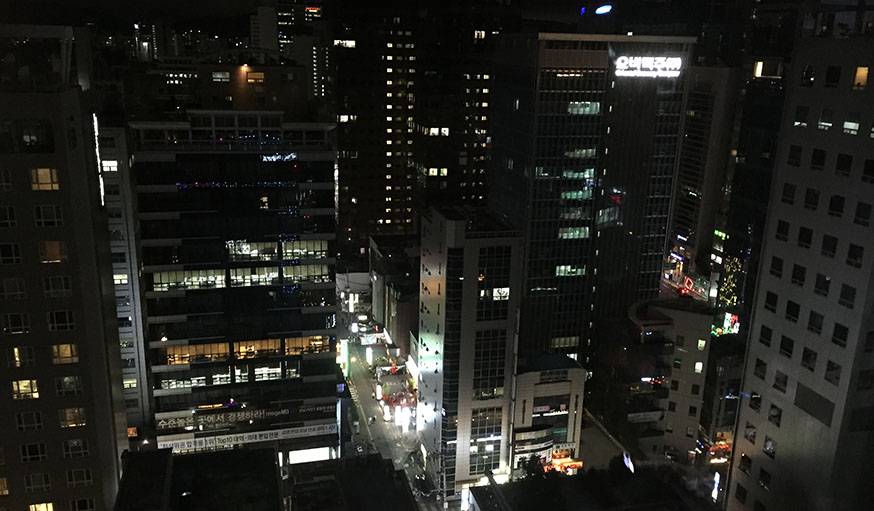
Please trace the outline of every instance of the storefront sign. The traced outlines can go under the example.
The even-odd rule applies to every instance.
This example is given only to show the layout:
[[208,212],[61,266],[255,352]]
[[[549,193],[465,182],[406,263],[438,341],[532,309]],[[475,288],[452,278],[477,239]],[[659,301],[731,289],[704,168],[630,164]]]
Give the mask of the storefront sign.
[[176,451],[209,450],[221,447],[252,443],[283,440],[331,434],[337,434],[338,426],[336,422],[330,423],[275,430],[257,431],[226,435],[208,436],[195,438],[193,433],[178,435],[169,435],[164,437],[158,436],[158,448],[170,448]]
[[679,76],[682,65],[682,60],[680,57],[626,56],[623,55],[616,58],[614,62],[616,77],[623,77],[669,78],[675,78]]
[[266,155],[261,155],[261,162],[279,162],[292,161],[297,160],[298,154],[294,152],[289,153],[278,153]]
[[265,409],[252,408],[215,412],[209,411],[178,417],[161,418],[157,420],[157,430],[162,431],[203,426],[210,426],[255,421],[261,421],[281,418],[287,420],[288,416],[309,413],[335,414],[336,404],[313,405],[303,404],[298,407]]

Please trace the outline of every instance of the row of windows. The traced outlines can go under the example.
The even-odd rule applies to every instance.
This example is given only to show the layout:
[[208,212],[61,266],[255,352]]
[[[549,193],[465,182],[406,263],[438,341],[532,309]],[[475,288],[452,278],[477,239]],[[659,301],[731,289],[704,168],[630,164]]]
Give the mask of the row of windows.
[[[52,205],[38,205],[34,207],[33,222],[36,227],[58,227],[63,225],[63,214],[60,206]],[[18,219],[15,207],[6,205],[0,205],[0,227],[10,228],[18,226]]]
[[[869,66],[858,66],[844,71],[841,66],[833,65],[827,65],[822,76],[822,86],[830,88],[836,88],[842,83],[842,79],[851,75],[849,82],[843,82],[851,84],[852,89],[857,90],[862,90],[868,87]],[[812,87],[817,81],[818,70],[814,65],[808,64],[802,70],[800,84],[803,87]]]
[[[11,382],[12,390],[12,397],[14,400],[39,399],[40,395],[38,381],[34,379],[25,379],[21,380],[14,380]],[[63,376],[54,378],[56,395],[61,397],[81,395],[83,386],[80,376]]]
[[[868,226],[870,222],[871,211],[872,207],[870,203],[859,201],[856,204],[853,220],[857,225]],[[846,198],[841,195],[831,195],[828,202],[828,207],[827,211],[829,215],[839,218],[843,217],[847,204]],[[805,209],[815,211],[819,208],[821,195],[820,190],[813,188],[806,188],[803,198],[803,205]],[[781,201],[786,204],[793,205],[797,202],[798,188],[795,184],[785,182],[781,192]]]
[[[38,253],[40,263],[47,264],[67,262],[68,257],[67,244],[63,241],[38,241]],[[0,245],[0,265],[16,264],[20,264],[23,260],[19,243],[12,242],[2,242]]]
[[[36,352],[34,347],[25,345],[14,345],[6,348],[7,356],[7,366],[18,368],[36,366]],[[62,365],[78,363],[79,359],[79,353],[77,344],[67,343],[62,344],[54,344],[51,351],[52,357],[52,363],[55,365]]]
[[[72,279],[68,276],[56,275],[54,276],[43,277],[42,281],[43,287],[43,295],[47,298],[55,298],[68,297],[72,296]],[[19,300],[27,298],[26,281],[20,277],[7,277],[0,280],[0,299],[11,300]]]
[[[16,312],[12,313],[7,313],[0,317],[2,324],[0,324],[0,332],[8,334],[24,334],[30,332],[31,326],[30,315],[26,312]],[[46,322],[49,331],[68,331],[75,329],[75,322],[73,312],[69,310],[55,310],[46,313]]]
[[[232,355],[237,359],[245,359],[269,356],[278,356],[283,354],[282,339],[273,339],[251,340],[228,343],[216,343],[176,346],[167,346],[164,350],[165,363],[170,365],[185,364],[226,360]],[[305,353],[320,353],[330,350],[330,339],[325,336],[308,336],[284,338],[284,355],[299,355]]]
[[[835,158],[834,167],[835,175],[846,177],[850,176],[853,171],[854,163],[854,159],[852,155],[842,153],[838,153]],[[809,167],[813,170],[824,170],[828,157],[826,150],[812,147],[809,162]],[[799,167],[802,165],[803,153],[803,147],[796,145],[790,145],[787,157],[787,164],[794,167]],[[865,183],[874,183],[874,159],[865,159],[861,167],[861,181]],[[874,130],[871,135],[874,136]]]
[[[38,167],[30,169],[30,182],[31,190],[36,191],[56,191],[60,190],[60,183],[57,169],[48,167]],[[8,191],[12,189],[12,179],[10,169],[0,169],[0,191]]]
[[[282,276],[280,280],[279,267],[237,268],[230,269],[230,286],[235,287],[240,287],[300,282],[304,281],[322,283],[333,281],[329,265],[310,265],[282,266]],[[153,291],[167,291],[177,289],[209,289],[226,287],[225,270],[221,269],[209,269],[205,270],[189,270],[156,272],[152,275],[153,281]]]
[[[59,427],[63,429],[82,427],[87,425],[86,410],[80,407],[60,408],[57,414]],[[40,430],[43,426],[43,419],[40,412],[23,412],[16,415],[16,425],[19,431]],[[46,449],[45,444],[28,444],[21,447],[21,462],[38,461],[46,459]],[[83,457],[88,455],[88,448],[87,443],[80,445],[75,443],[82,440],[70,440],[64,442],[63,454],[65,458]]]

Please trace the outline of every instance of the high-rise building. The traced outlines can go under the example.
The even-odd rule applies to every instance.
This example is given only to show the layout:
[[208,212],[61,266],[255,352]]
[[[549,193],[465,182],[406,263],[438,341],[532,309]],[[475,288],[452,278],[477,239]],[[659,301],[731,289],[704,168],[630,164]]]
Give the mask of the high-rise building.
[[414,10],[395,1],[379,6],[357,2],[336,2],[327,7],[333,41],[332,59],[336,68],[335,110],[337,115],[339,164],[338,243],[342,260],[349,265],[367,268],[366,251],[372,234],[412,234],[416,232],[413,198],[417,177],[411,163],[413,153],[414,89],[421,77],[417,74],[416,19]]
[[[335,360],[335,305],[333,244],[335,237],[334,182],[335,154],[330,137],[331,124],[286,122],[281,112],[189,111],[188,122],[132,121],[139,228],[142,247],[143,283],[146,300],[146,337],[149,347],[158,446],[184,452],[277,441],[289,462],[339,457],[339,393],[342,387]],[[265,146],[214,143],[215,138],[195,141],[198,126],[249,123],[262,127]],[[170,131],[186,140],[162,138]]]
[[871,232],[872,204],[874,200],[874,98],[869,77],[874,52],[869,11],[825,12],[814,23],[818,37],[799,40],[786,81],[787,94],[779,141],[751,325],[727,509],[771,509],[852,510],[870,507],[872,488],[865,479],[867,448],[874,439],[874,409],[870,406],[873,382],[874,318],[872,306],[874,237]]
[[663,260],[669,236],[669,221],[686,95],[685,76],[694,39],[678,37],[541,33],[533,35],[507,36],[498,51],[492,105],[494,148],[489,203],[492,210],[523,233],[524,255],[519,351],[557,350],[577,357],[586,368],[596,319],[624,318],[631,303],[658,295]]
[[151,428],[151,397],[143,322],[142,291],[139,278],[140,265],[136,218],[135,191],[130,172],[130,155],[127,148],[126,128],[98,126],[98,152],[100,160],[100,172],[108,221],[113,283],[115,294],[119,344],[121,349],[122,388],[128,424],[127,434],[132,442],[141,441]]
[[276,8],[265,6],[258,6],[253,14],[251,14],[249,19],[250,31],[250,47],[256,49],[266,50],[275,52],[279,50],[279,40],[278,31],[277,12]]
[[411,339],[410,357],[417,369],[418,402],[416,419],[428,475],[445,498],[456,497],[467,486],[478,483],[489,472],[506,476],[509,472],[512,377],[515,366],[516,322],[520,294],[521,250],[519,234],[486,214],[454,208],[430,209],[422,218],[419,329],[418,339]]
[[3,365],[0,371],[0,408],[4,420],[0,424],[0,507],[33,511],[110,509],[118,486],[120,449],[126,448],[124,409],[122,403],[120,360],[106,214],[96,152],[97,120],[87,92],[88,77],[80,74],[88,70],[88,34],[65,26],[0,26],[0,40],[6,55],[0,77],[0,329]]

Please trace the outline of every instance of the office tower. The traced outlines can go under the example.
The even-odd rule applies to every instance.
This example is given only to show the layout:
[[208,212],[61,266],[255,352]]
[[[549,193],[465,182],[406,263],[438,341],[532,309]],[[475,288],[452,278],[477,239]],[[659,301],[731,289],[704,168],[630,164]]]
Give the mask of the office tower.
[[829,12],[824,13],[816,21],[817,36],[799,40],[786,81],[787,93],[762,253],[762,270],[758,276],[743,385],[742,399],[728,500],[728,510],[758,509],[856,510],[870,507],[872,488],[866,480],[867,447],[871,445],[874,425],[871,403],[874,322],[872,300],[874,237],[871,233],[871,211],[874,201],[873,88],[868,76],[874,52],[870,29],[871,11]]
[[0,264],[0,342],[3,352],[0,436],[0,506],[31,511],[66,509],[80,511],[110,508],[117,490],[120,450],[126,447],[125,426],[106,214],[102,201],[95,141],[96,120],[87,95],[88,77],[76,73],[88,70],[88,35],[65,26],[0,26],[0,40],[6,55],[0,81]]
[[[335,361],[335,149],[331,124],[318,122],[306,116],[281,67],[211,66],[151,70],[129,78],[148,87],[148,78],[179,81],[191,105],[164,113],[157,108],[131,110],[129,124],[142,263],[142,285],[145,296],[145,332],[153,393],[157,446],[184,452],[266,444],[277,447],[281,464],[339,457],[341,412],[338,397],[344,386]],[[191,107],[227,94],[235,108],[201,110]],[[154,105],[164,105],[157,96]]]
[[506,476],[509,472],[512,375],[515,365],[516,312],[518,308],[521,264],[520,240],[518,233],[484,213],[453,208],[430,209],[422,218],[419,331],[418,339],[412,339],[410,358],[415,361],[419,399],[416,419],[428,475],[445,498],[457,497],[462,489],[481,480],[489,471]]
[[669,219],[685,101],[685,72],[693,42],[691,38],[541,33],[523,36],[508,36],[497,51],[493,103],[494,154],[489,199],[490,208],[524,234],[524,259],[520,327],[520,351],[554,350],[578,357],[585,368],[590,366],[589,351],[596,319],[624,318],[631,303],[657,295],[668,237]]
[[578,457],[580,453],[586,371],[577,362],[560,353],[544,353],[518,360],[515,373],[515,393],[513,397],[512,428],[513,433],[511,462],[515,475],[524,475],[525,464],[533,457],[550,469],[570,474],[582,467]]
[[100,178],[103,182],[104,200],[108,221],[113,283],[115,292],[118,334],[121,352],[122,389],[128,425],[127,435],[132,442],[142,441],[151,427],[151,398],[143,320],[142,291],[139,278],[140,264],[137,235],[135,192],[130,172],[130,155],[127,148],[126,128],[121,127],[98,126],[98,150],[100,161]]
[[416,105],[413,135],[413,163],[417,176],[417,204],[436,203],[481,205],[485,203],[487,171],[490,153],[490,109],[492,81],[492,54],[496,40],[513,12],[506,5],[471,3],[433,6],[423,14],[423,21],[417,35],[417,72],[420,76],[416,90]]
[[341,261],[354,267],[367,268],[366,251],[369,245],[369,236],[376,234],[412,234],[416,232],[413,208],[413,193],[417,175],[409,163],[413,153],[414,89],[420,77],[417,73],[415,30],[416,22],[413,10],[397,1],[378,7],[357,2],[338,2],[325,7],[330,20],[333,43],[332,59],[336,67],[336,94],[334,101],[338,124],[339,178],[339,244]]
[[667,457],[684,463],[694,460],[697,454],[701,416],[704,406],[704,387],[710,349],[710,332],[714,313],[707,304],[687,298],[649,300],[636,304],[629,310],[629,317],[636,327],[639,336],[633,349],[644,355],[638,366],[652,368],[652,372],[641,374],[637,385],[642,391],[636,398],[638,408],[629,410],[627,418],[629,423],[641,425],[644,432],[638,439],[638,445],[645,454],[656,459]]
[[265,6],[258,6],[253,14],[251,14],[249,19],[250,31],[250,48],[266,50],[275,52],[279,50],[279,37],[277,31],[278,24],[276,8]]
[[715,298],[716,283],[709,285],[711,256],[718,213],[723,204],[724,189],[733,133],[733,124],[739,85],[738,80],[739,70],[727,67],[695,67],[690,69],[688,98],[684,113],[685,117],[681,144],[672,221],[672,248],[671,259],[684,267],[674,274],[679,278],[687,274],[693,277],[701,276],[707,284],[707,294],[695,298],[709,299],[712,286]]

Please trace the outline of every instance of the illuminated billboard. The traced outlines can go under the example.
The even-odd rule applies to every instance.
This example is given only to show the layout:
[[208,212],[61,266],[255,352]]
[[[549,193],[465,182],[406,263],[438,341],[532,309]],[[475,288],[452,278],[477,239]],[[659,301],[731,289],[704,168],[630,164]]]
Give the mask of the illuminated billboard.
[[620,77],[666,78],[674,78],[679,77],[682,66],[682,58],[678,57],[654,56],[629,56],[623,55],[616,58],[614,62],[615,72],[615,76]]
[[721,325],[717,324],[713,325],[711,333],[714,336],[719,336],[729,334],[739,334],[740,324],[738,315],[736,314],[725,312],[723,318]]

